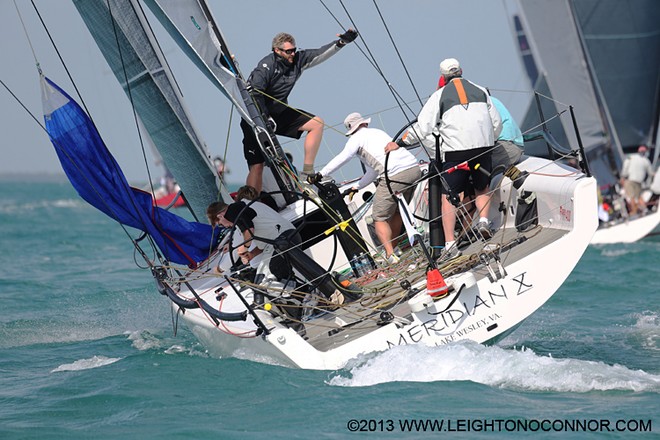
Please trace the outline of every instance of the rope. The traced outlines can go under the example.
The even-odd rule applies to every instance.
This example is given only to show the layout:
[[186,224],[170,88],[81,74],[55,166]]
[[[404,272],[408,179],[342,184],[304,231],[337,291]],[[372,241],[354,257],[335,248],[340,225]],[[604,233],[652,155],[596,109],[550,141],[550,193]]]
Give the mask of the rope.
[[13,1],[13,2],[23,29],[25,35],[32,53],[35,64],[40,75],[42,75],[42,71],[39,63],[33,46],[26,27],[19,9],[17,5],[16,0]]

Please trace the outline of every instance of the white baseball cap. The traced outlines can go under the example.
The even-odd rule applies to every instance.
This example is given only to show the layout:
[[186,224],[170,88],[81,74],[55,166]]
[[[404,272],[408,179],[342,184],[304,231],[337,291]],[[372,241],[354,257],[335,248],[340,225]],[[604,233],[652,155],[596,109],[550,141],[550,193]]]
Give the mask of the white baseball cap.
[[462,69],[460,66],[459,61],[454,58],[447,58],[440,63],[440,73],[443,75],[447,75],[454,74]]

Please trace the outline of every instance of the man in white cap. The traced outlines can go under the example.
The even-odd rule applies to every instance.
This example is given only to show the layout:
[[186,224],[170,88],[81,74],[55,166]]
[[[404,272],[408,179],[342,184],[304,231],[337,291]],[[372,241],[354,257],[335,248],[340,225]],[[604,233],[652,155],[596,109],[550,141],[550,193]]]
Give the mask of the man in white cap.
[[[442,171],[449,188],[442,188],[442,222],[445,239],[446,256],[452,258],[461,254],[455,245],[454,232],[456,221],[456,208],[450,203],[448,190],[457,195],[467,189],[470,176],[474,186],[479,220],[476,226],[477,230],[487,239],[491,236],[490,223],[487,217],[490,199],[488,194],[489,180],[487,174],[475,170],[475,164],[486,171],[491,172],[491,153],[502,128],[502,120],[485,89],[463,78],[459,61],[453,58],[447,58],[440,63],[441,80],[445,83],[427,100],[418,117],[418,122],[402,137],[405,143],[413,143],[417,139],[425,139],[435,131],[440,135],[441,148],[444,158]],[[469,170],[456,170],[451,173],[443,173],[466,160],[469,165]]]
[[[407,149],[398,149],[398,145],[391,141],[391,137],[383,130],[367,127],[372,119],[362,117],[361,113],[351,113],[344,119],[344,124],[347,129],[346,136],[350,137],[341,153],[334,158],[318,173],[308,179],[309,183],[319,182],[322,177],[331,174],[346,163],[353,157],[357,156],[367,169],[366,173],[352,189],[354,193],[376,180],[378,185],[374,197],[372,214],[376,233],[384,248],[388,262],[393,263],[398,261],[392,241],[393,233],[399,234],[403,226],[396,199],[390,194],[384,179],[386,172],[393,193],[402,193],[408,203],[414,192],[416,182],[422,175],[416,158]],[[387,152],[391,152],[385,169]]]
[[644,144],[638,147],[638,152],[626,158],[622,167],[621,176],[621,182],[624,188],[626,198],[629,202],[631,206],[631,215],[636,215],[640,210],[644,210],[645,202],[641,196],[642,184],[654,174],[652,164],[646,156],[647,148]]

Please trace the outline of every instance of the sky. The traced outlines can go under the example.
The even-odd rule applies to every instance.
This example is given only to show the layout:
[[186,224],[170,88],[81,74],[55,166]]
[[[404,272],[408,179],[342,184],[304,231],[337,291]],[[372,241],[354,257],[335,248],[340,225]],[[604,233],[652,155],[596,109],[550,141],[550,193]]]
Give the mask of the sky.
[[[347,114],[356,111],[372,117],[372,125],[394,134],[407,123],[407,118],[388,88],[389,83],[416,114],[437,85],[440,60],[451,57],[460,61],[466,78],[487,88],[507,106],[515,119],[521,120],[531,96],[529,83],[521,65],[511,24],[511,16],[516,10],[514,0],[375,0],[280,0],[273,2],[262,0],[210,1],[214,16],[246,78],[261,58],[269,53],[272,37],[279,32],[287,32],[296,37],[297,48],[316,48],[333,40],[344,28],[356,27],[361,35],[356,44],[349,45],[327,61],[304,72],[289,98],[289,104],[320,116],[328,126],[316,163],[317,170],[340,152],[346,141],[341,123]],[[104,140],[131,182],[146,182],[148,168],[152,176],[159,176],[162,170],[155,166],[150,152],[144,157],[129,101],[114,77],[70,0],[33,0]],[[20,19],[13,0],[0,0],[0,52],[4,61],[0,66],[0,78],[39,121],[43,121],[38,76],[32,50],[46,75],[76,98],[75,90],[29,0],[15,0],[21,13]],[[225,97],[196,70],[155,20],[151,22],[184,96],[187,107],[212,156],[226,156],[230,172],[227,177],[228,182],[243,183],[247,169],[243,156],[238,116]],[[0,86],[0,128],[3,134],[0,173],[62,174],[62,170],[46,134],[4,87]],[[294,164],[302,168],[303,142],[280,138],[283,147],[294,154]],[[357,177],[360,169],[356,160],[342,171],[344,178]],[[366,56],[373,55],[382,76]]]

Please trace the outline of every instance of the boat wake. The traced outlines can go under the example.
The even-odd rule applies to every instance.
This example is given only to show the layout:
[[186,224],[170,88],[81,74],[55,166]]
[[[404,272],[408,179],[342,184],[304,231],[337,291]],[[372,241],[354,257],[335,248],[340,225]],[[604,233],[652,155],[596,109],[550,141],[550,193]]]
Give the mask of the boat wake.
[[378,354],[359,364],[341,371],[328,381],[329,385],[352,387],[373,385],[390,382],[470,381],[494,387],[516,390],[534,391],[573,392],[608,391],[612,390],[660,393],[660,375],[653,375],[640,370],[632,370],[620,365],[608,365],[602,362],[587,361],[574,359],[559,359],[538,355],[529,349],[509,350],[494,346],[485,346],[467,341],[442,347],[400,346]]
[[116,336],[122,334],[110,326],[96,325],[92,323],[78,322],[62,324],[42,321],[20,320],[0,326],[0,348],[4,349],[9,348],[29,346],[44,344],[61,344],[92,341],[96,341]]
[[92,358],[86,359],[82,359],[69,364],[64,364],[52,370],[51,373],[67,371],[78,371],[91,369],[100,367],[111,364],[122,359],[120,358],[110,358],[103,356],[93,356]]
[[192,356],[209,357],[205,350],[201,349],[198,343],[187,344],[173,343],[171,338],[149,332],[145,330],[125,333],[134,348],[140,351],[158,350],[168,354],[186,354]]

